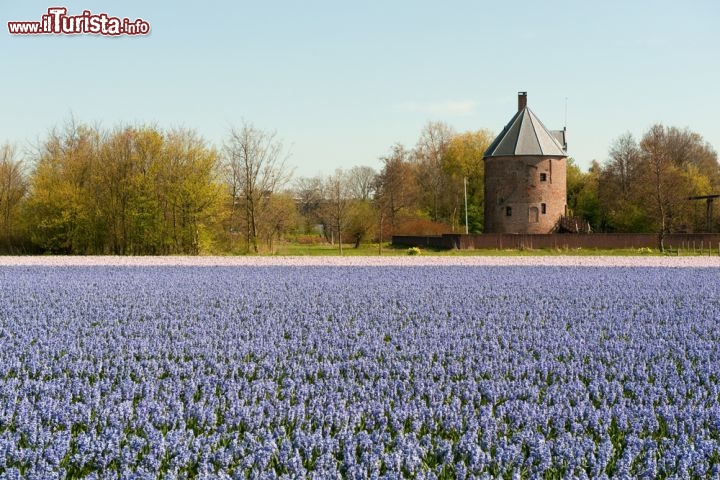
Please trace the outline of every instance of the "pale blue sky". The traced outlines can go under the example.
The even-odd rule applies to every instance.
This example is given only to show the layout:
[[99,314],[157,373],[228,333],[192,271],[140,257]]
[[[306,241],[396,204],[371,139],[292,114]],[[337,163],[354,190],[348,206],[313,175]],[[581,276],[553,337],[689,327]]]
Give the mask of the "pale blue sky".
[[[592,159],[605,160],[611,142],[627,130],[639,137],[654,123],[689,128],[701,134],[716,150],[720,149],[720,126],[717,122],[720,99],[720,4],[717,0],[663,1],[526,1],[504,2],[458,1],[245,1],[168,2],[77,0],[54,2],[0,0],[0,92],[0,143],[11,141],[24,148],[73,115],[77,121],[111,127],[121,124],[155,123],[163,128],[190,127],[219,148],[229,128],[247,120],[263,130],[274,130],[290,149],[297,176],[310,176],[356,165],[380,166],[379,158],[397,141],[412,148],[427,121],[443,121],[459,132],[484,128],[497,134],[516,111],[518,91],[528,91],[528,105],[551,130],[563,127],[566,101],[569,153],[585,168]],[[83,10],[149,21],[152,30],[149,36],[111,38],[98,36],[10,36],[7,21],[39,21],[49,6],[67,6],[69,14],[81,14]]]

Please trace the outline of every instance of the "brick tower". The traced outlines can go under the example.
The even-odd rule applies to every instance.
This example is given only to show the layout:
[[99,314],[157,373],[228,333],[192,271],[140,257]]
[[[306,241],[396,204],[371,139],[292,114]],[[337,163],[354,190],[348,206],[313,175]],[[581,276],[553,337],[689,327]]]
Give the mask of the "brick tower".
[[565,130],[549,131],[527,106],[527,92],[518,92],[518,111],[484,153],[485,233],[514,233],[521,234],[552,233],[566,210],[566,166],[567,162]]

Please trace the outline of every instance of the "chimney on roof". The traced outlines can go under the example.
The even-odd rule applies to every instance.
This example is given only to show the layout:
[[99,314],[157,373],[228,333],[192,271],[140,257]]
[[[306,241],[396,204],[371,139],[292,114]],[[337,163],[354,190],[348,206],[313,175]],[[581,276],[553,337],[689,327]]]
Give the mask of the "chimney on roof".
[[522,111],[527,105],[527,92],[518,92],[518,111]]

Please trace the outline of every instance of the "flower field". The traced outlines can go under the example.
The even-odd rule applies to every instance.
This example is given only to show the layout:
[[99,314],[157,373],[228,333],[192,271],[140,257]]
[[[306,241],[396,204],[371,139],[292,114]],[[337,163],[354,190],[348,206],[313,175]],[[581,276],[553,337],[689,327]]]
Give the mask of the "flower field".
[[17,265],[0,267],[0,478],[573,478],[631,477],[716,478],[720,476],[720,286],[717,268],[418,265],[412,266],[209,266]]

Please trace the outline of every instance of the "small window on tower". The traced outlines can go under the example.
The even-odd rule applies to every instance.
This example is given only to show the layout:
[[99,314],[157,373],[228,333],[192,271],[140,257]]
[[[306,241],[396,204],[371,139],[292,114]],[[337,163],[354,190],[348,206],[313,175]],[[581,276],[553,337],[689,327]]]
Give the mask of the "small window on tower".
[[505,210],[505,213],[507,217],[512,216],[512,207],[508,206],[507,206]]
[[546,214],[546,205],[545,203],[541,203],[541,212],[542,214]]
[[540,173],[540,181],[542,182],[546,182],[547,180],[547,173]]

